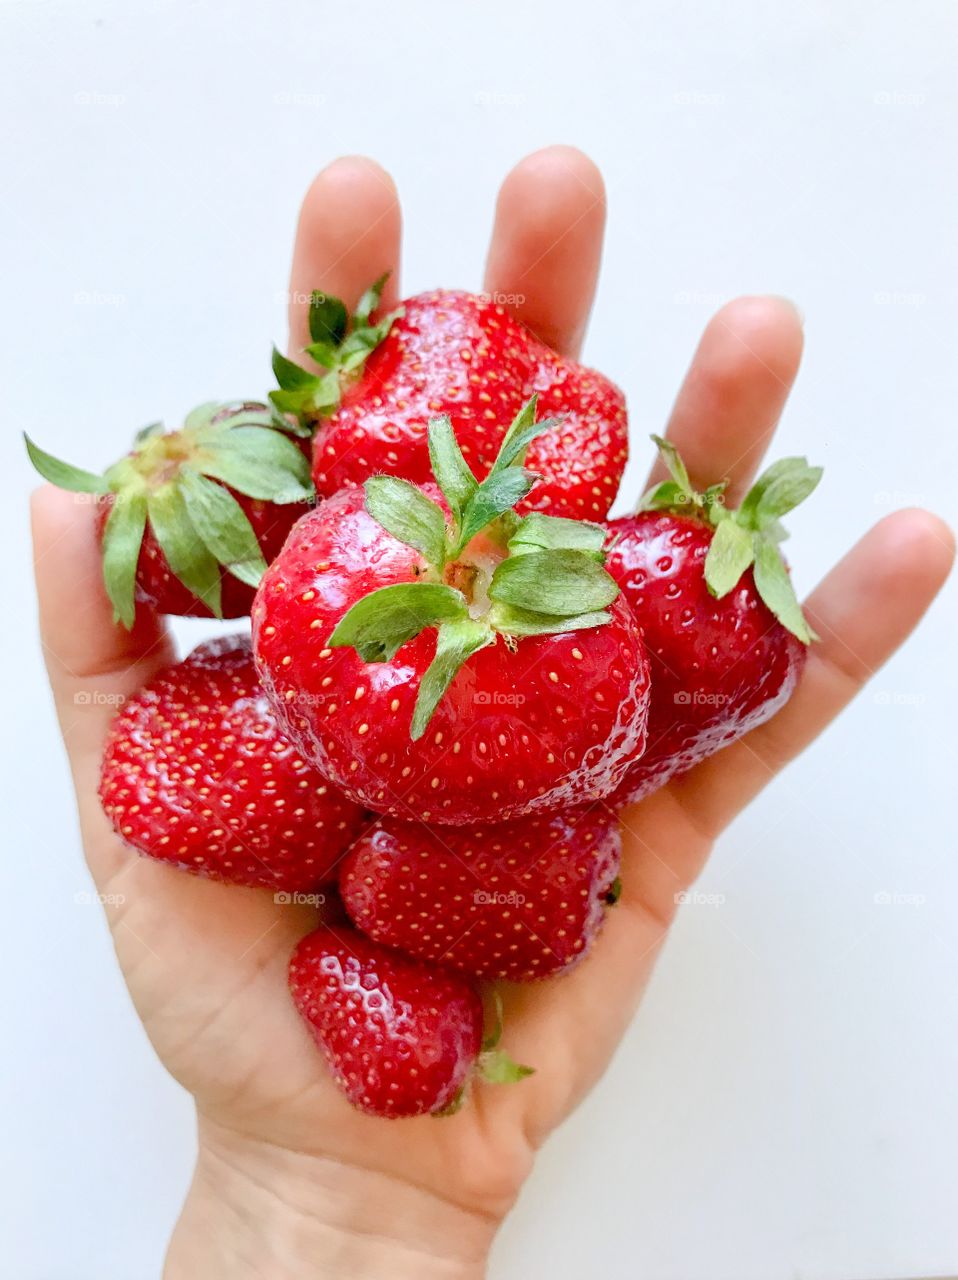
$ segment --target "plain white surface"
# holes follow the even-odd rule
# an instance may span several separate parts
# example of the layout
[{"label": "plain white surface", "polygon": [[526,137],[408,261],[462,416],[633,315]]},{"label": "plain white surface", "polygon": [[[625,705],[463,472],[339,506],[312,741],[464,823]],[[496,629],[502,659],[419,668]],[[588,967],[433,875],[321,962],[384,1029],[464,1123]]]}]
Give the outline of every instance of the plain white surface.
[{"label": "plain white surface", "polygon": [[[395,173],[408,225],[403,288],[479,284],[496,183],[522,153],[554,140],[582,145],[604,167],[611,202],[605,267],[586,355],[627,389],[635,438],[634,487],[706,316],[732,294],[761,290],[794,295],[807,315],[807,357],[778,445],[827,465],[822,489],[792,521],[795,576],[804,590],[870,522],[895,506],[919,503],[956,515],[956,13],[947,0],[878,6],[859,0],[809,0],[801,6],[713,3],[470,4],[140,3],[0,4],[0,92],[5,159],[2,197],[4,472],[17,495],[0,506],[5,533],[4,781],[12,781],[5,824],[4,961],[4,1274],[23,1280],[139,1280],[154,1276],[192,1164],[192,1109],[154,1060],[122,990],[98,908],[75,900],[90,888],[80,857],[69,788],[34,642],[19,429],[85,466],[110,462],[136,427],[161,415],[171,424],[196,401],[264,389],[269,341],[282,337],[287,264],[298,199],[316,169],[341,152],[373,153]],[[601,1087],[550,1145],[495,1251],[493,1280],[653,1277],[660,1280],[829,1280],[947,1273],[958,1268],[955,1184],[958,973],[954,800],[954,586],[920,632],[836,727],[750,810],[722,842],[700,888],[724,901],[685,908],[645,1005]],[[191,644],[206,628],[181,627]]]}]

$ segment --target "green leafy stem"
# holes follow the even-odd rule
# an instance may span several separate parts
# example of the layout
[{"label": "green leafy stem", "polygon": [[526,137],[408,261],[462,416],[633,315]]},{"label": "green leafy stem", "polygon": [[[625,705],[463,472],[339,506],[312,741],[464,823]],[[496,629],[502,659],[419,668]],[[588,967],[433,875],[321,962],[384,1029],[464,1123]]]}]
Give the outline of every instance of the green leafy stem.
[{"label": "green leafy stem", "polygon": [[671,442],[652,435],[670,475],[644,495],[639,510],[666,510],[707,520],[715,529],[705,560],[704,575],[709,592],[720,600],[736,587],[747,570],[751,568],[756,590],[765,604],[782,625],[806,645],[818,638],[803,613],[779,545],[787,536],[780,519],[806,499],[819,484],[823,468],[810,466],[804,457],[790,457],[779,460],[760,475],[737,509],[724,505],[725,482],[710,486],[700,494],[695,490],[679,452]]},{"label": "green leafy stem", "polygon": [[[558,417],[537,421],[535,395],[518,412],[486,477],[480,482],[465,461],[448,416],[434,417],[427,428],[432,470],[449,512],[411,482],[391,476],[372,476],[365,484],[365,508],[393,537],[419,551],[426,565],[417,582],[395,584],[372,592],[352,606],[332,632],[329,645],[353,647],[365,662],[388,662],[404,644],[431,626],[437,629],[436,653],[421,681],[411,725],[412,740],[420,739],[453,678],[470,656],[502,637],[512,646],[522,637],[559,633],[601,626],[611,619],[608,609],[620,591],[604,567],[605,529],[600,525],[534,513],[519,518],[513,507],[529,493],[539,477],[522,465],[527,448],[536,437],[560,424]],[[501,550],[491,574],[467,554],[470,544],[483,532]],[[457,581],[482,577],[481,590],[463,591]]]}]

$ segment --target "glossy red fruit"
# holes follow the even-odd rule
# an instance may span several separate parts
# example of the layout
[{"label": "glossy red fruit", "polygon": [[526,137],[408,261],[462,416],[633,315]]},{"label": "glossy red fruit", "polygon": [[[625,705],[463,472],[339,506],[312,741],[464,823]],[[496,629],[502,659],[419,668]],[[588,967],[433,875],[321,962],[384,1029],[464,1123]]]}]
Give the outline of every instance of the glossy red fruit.
[{"label": "glossy red fruit", "polygon": [[342,862],[339,882],[342,899],[354,924],[371,938],[421,959],[488,979],[531,981],[570,967],[588,951],[616,894],[621,844],[617,819],[603,804],[594,808],[488,827],[441,829],[386,818],[364,832]]},{"label": "glossy red fruit", "polygon": [[533,392],[538,392],[540,411],[545,415],[569,414],[560,429],[531,443],[526,463],[544,479],[518,508],[581,519],[603,519],[613,502],[627,458],[628,436],[624,396],[607,378],[547,349],[499,303],[482,295],[440,290],[408,299],[379,346],[369,355],[359,379],[344,388],[341,404],[319,428],[314,444],[313,474],[318,494],[331,494],[343,486],[361,485],[370,475],[386,473],[421,483],[431,480],[427,435],[428,419],[446,412],[453,418],[463,455],[479,479],[487,473],[501,445],[507,424]]},{"label": "glossy red fruit", "polygon": [[[628,760],[642,750],[650,678],[637,622],[621,595],[608,606],[608,621],[591,629],[522,637],[511,643],[501,634],[467,658],[447,688],[420,738],[410,736],[424,675],[437,653],[436,633],[426,629],[403,644],[389,660],[365,662],[353,648],[331,647],[330,638],[351,607],[380,587],[421,583],[430,569],[423,555],[387,532],[366,510],[363,489],[345,489],[300,520],[264,579],[253,608],[254,645],[259,672],[286,729],[296,737],[308,759],[362,805],[401,818],[456,825],[508,821],[534,813],[573,807],[611,793],[621,780]],[[485,543],[460,561],[465,577],[488,556],[504,555],[504,548]]]},{"label": "glossy red fruit", "polygon": [[100,799],[119,836],[140,852],[194,874],[235,884],[266,887],[278,892],[310,891],[334,878],[339,858],[363,826],[363,811],[305,764],[300,754],[279,731],[271,708],[259,685],[246,637],[235,637],[202,644],[184,661],[167,669],[120,709],[111,727],[102,762]]},{"label": "glossy red fruit", "polygon": [[248,615],[258,581],[295,522],[315,497],[304,449],[309,441],[291,436],[302,429],[262,403],[205,404],[191,412],[180,430],[165,433],[158,423],[138,433],[131,451],[99,476],[55,459],[27,439],[27,448],[34,466],[48,481],[68,490],[95,495],[105,586],[114,608],[114,620],[132,628],[138,601],[166,614],[227,617]]},{"label": "glossy red fruit", "polygon": [[478,1059],[482,1045],[483,1007],[476,990],[459,975],[408,959],[351,931],[324,927],[304,937],[292,954],[288,978],[293,999],[342,1090],[355,1106],[371,1114],[389,1118],[410,1117],[444,1110],[456,1102]]},{"label": "glossy red fruit", "polygon": [[674,476],[645,499],[651,509],[608,523],[610,538],[606,567],[620,586],[640,622],[651,665],[652,683],[647,744],[644,754],[633,762],[609,804],[621,806],[637,801],[770,718],[786,703],[799,681],[812,635],[798,605],[776,543],[784,534],[776,521],[812,491],[821,474],[801,459],[785,459],[762,475],[738,511],[711,511],[721,500],[723,486],[713,486],[706,496],[695,493],[676,454],[661,442]]}]

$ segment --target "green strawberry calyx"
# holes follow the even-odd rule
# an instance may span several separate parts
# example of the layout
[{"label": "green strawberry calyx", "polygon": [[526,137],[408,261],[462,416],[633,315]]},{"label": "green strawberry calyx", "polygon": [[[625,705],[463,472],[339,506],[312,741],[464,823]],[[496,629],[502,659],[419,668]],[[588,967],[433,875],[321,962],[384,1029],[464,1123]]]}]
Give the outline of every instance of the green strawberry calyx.
[{"label": "green strawberry calyx", "polygon": [[420,552],[424,563],[415,582],[382,587],[353,604],[327,641],[331,647],[352,646],[365,662],[388,662],[403,644],[430,626],[437,629],[436,654],[421,680],[411,726],[411,739],[419,740],[459,668],[473,654],[502,638],[511,649],[524,637],[596,628],[612,620],[608,610],[620,590],[604,567],[605,530],[598,524],[533,513],[520,518],[513,509],[540,478],[522,465],[526,450],[533,439],[560,423],[559,417],[536,421],[536,395],[518,412],[486,477],[478,482],[464,458],[447,415],[432,418],[427,431],[433,473],[450,513],[409,481],[386,475],[372,476],[365,484],[365,509],[391,535]]},{"label": "green strawberry calyx", "polygon": [[272,368],[279,388],[269,393],[270,401],[280,413],[293,415],[306,429],[311,430],[317,419],[330,414],[339,403],[344,384],[357,375],[365,361],[387,336],[394,323],[403,313],[402,306],[375,321],[370,318],[379,305],[383,288],[389,276],[388,271],[365,290],[352,316],[341,299],[316,291],[311,294],[308,321],[311,342],[303,350],[320,369],[319,373],[307,369],[273,349]]},{"label": "green strawberry calyx", "polygon": [[103,576],[116,621],[130,629],[134,622],[137,566],[147,521],[175,577],[217,616],[221,616],[221,569],[255,588],[267,567],[251,522],[230,489],[252,499],[283,505],[314,500],[309,463],[301,448],[288,435],[288,424],[267,405],[255,402],[207,403],[190,412],[179,431],[165,432],[159,422],[138,432],[132,451],[99,475],[77,468],[44,452],[25,434],[27,452],[38,474],[62,489],[113,498],[102,536]]},{"label": "green strawberry calyx", "polygon": [[670,476],[646,492],[639,506],[639,511],[664,511],[699,518],[711,524],[715,531],[704,563],[705,582],[711,594],[720,600],[735,588],[745,572],[751,568],[757,592],[770,611],[784,627],[806,645],[818,639],[804,615],[778,544],[788,537],[780,519],[807,498],[819,484],[823,468],[810,466],[804,457],[787,457],[771,465],[758,477],[738,508],[729,508],[723,500],[727,482],[711,485],[703,492],[696,491],[676,447],[668,441],[652,435]]},{"label": "green strawberry calyx", "polygon": [[[473,1068],[473,1078],[487,1084],[512,1084],[535,1074],[535,1068],[518,1063],[500,1046],[503,1029],[503,1015],[501,995],[495,989],[492,993],[493,1011],[492,1027],[484,1034],[480,1051]],[[467,1081],[443,1108],[431,1113],[438,1118],[455,1114],[463,1107],[471,1081]]]}]

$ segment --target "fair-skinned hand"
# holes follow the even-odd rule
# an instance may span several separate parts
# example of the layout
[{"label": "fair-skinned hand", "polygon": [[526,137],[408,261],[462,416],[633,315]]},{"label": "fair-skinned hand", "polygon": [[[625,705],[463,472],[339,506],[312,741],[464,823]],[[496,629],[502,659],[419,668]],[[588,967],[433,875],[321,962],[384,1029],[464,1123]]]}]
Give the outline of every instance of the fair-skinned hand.
[{"label": "fair-skinned hand", "polygon": [[[161,621],[143,612],[131,635],[114,626],[101,579],[90,504],[48,486],[35,495],[33,513],[41,628],[48,669],[75,782],[86,856],[101,895],[122,895],[122,904],[108,908],[118,959],[147,1032],[166,1067],[195,1096],[199,1119],[199,1166],[168,1256],[166,1277],[392,1277],[481,1277],[492,1237],[532,1167],[536,1149],[599,1078],[642,996],[680,895],[699,874],[715,837],[780,768],[815,738],[914,628],[950,569],[954,546],[948,527],[926,511],[901,511],[882,520],[835,567],[805,605],[821,641],[813,646],[800,688],[775,719],[624,814],[623,894],[589,958],[569,976],[504,992],[507,1048],[517,1060],[546,1066],[518,1086],[477,1088],[457,1116],[388,1122],[359,1114],[341,1097],[286,993],[286,964],[296,940],[313,926],[313,912],[274,904],[272,893],[207,883],[133,854],[116,838],[96,799],[100,755],[113,701],[133,694],[174,655]],[[527,158],[510,173],[500,191],[485,290],[520,297],[519,317],[557,350],[576,355],[585,330],[599,265],[605,206],[601,175],[582,153],[556,146]],[[730,476],[732,497],[742,493],[765,451],[800,362],[803,332],[796,311],[780,298],[743,298],[726,305],[708,325],[673,411],[667,434],[680,446],[695,483]],[[292,261],[290,351],[305,345],[308,292],[316,287],[354,303],[370,280],[391,269],[384,308],[399,297],[400,213],[393,181],[370,160],[339,159],[320,174],[305,197]],[[77,692],[96,694],[78,705]]]}]

